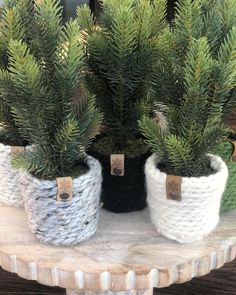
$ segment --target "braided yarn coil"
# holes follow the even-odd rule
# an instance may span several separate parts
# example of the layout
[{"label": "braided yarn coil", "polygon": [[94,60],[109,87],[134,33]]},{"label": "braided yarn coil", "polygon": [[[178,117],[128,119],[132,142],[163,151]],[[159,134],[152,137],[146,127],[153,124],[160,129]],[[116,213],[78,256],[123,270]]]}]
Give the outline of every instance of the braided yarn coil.
[{"label": "braided yarn coil", "polygon": [[230,161],[230,158],[233,152],[234,148],[232,143],[226,141],[218,146],[216,150],[214,150],[214,154],[215,153],[221,157],[225,162],[228,168],[229,174],[229,175],[225,191],[222,198],[221,207],[220,211],[223,213],[233,209],[236,208],[236,162],[234,162]]},{"label": "braided yarn coil", "polygon": [[51,181],[47,180],[40,180],[28,173],[21,173],[22,186],[25,202],[25,207],[28,217],[28,224],[30,229],[39,240],[47,244],[60,245],[73,245],[85,240],[92,236],[96,231],[99,218],[100,197],[102,180],[101,167],[99,162],[88,155],[85,161],[89,168],[88,172],[77,178],[73,179],[73,196],[72,200],[65,202],[57,201],[57,187],[56,180]]},{"label": "braided yarn coil", "polygon": [[23,198],[21,192],[20,176],[20,172],[13,168],[11,164],[11,146],[0,144],[0,202],[2,202],[10,206],[19,207],[23,207],[24,203]]},{"label": "braided yarn coil", "polygon": [[194,242],[200,240],[214,229],[219,220],[219,213],[221,198],[224,191],[228,175],[227,166],[220,157],[209,154],[211,167],[217,172],[208,176],[196,177],[182,177],[181,194],[181,201],[178,201],[167,199],[166,190],[166,182],[167,174],[161,171],[157,168],[158,158],[154,153],[147,161],[145,167],[146,182],[148,195],[147,200],[150,211],[151,219],[156,228],[159,233],[168,238],[178,241],[179,243]]}]

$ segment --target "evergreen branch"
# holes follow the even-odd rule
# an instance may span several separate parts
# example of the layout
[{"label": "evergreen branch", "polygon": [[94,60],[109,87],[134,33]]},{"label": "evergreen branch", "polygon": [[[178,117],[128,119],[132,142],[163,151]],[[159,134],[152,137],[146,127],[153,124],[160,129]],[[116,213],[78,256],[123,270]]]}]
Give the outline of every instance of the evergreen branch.
[{"label": "evergreen branch", "polygon": [[184,54],[186,49],[193,39],[194,38],[198,39],[201,35],[203,27],[202,13],[201,6],[201,0],[194,0],[196,1],[188,0],[181,0],[177,2],[176,9],[176,16],[174,22],[175,27],[176,39],[178,42],[179,46],[182,50],[182,54]]},{"label": "evergreen branch", "polygon": [[91,143],[91,142],[95,135],[97,135],[99,126],[101,125],[103,119],[103,115],[96,109],[95,102],[95,97],[89,94],[86,95],[86,96],[80,99],[80,103],[77,107],[77,120],[78,120],[81,132],[81,143],[84,147],[88,147]]},{"label": "evergreen branch", "polygon": [[225,37],[223,42],[220,47],[218,55],[218,65],[217,69],[216,80],[214,90],[214,95],[218,101],[219,101],[225,106],[230,102],[229,95],[231,90],[236,87],[236,26],[234,26]]},{"label": "evergreen branch", "polygon": [[78,84],[84,64],[84,55],[82,47],[79,41],[80,34],[79,27],[76,21],[71,21],[66,25],[65,32],[61,35],[60,39],[60,43],[57,50],[57,59],[55,62],[55,74],[54,88],[59,98],[62,99],[64,105],[67,106],[66,110],[70,110],[71,106],[71,99],[75,94],[76,89],[78,88]]},{"label": "evergreen branch", "polygon": [[167,0],[153,0],[151,4],[153,6],[151,20],[151,32],[153,36],[157,36],[161,30],[163,30],[167,25],[166,19],[167,15]]},{"label": "evergreen branch", "polygon": [[187,52],[187,55],[185,63],[184,72],[184,81],[186,92],[189,98],[193,98],[198,99],[205,98],[209,90],[210,78],[210,74],[212,70],[213,61],[211,57],[210,52],[209,46],[206,38],[200,38],[192,44]]},{"label": "evergreen branch", "polygon": [[95,17],[88,6],[86,5],[80,5],[82,6],[78,6],[77,11],[76,9],[77,20],[82,29],[86,31],[89,35],[90,34],[94,31],[94,27],[96,22],[96,18]]},{"label": "evergreen branch", "polygon": [[36,54],[37,58],[41,63],[44,67],[45,71],[45,79],[49,81],[53,81],[54,73],[54,64],[55,56],[57,52],[57,48],[59,43],[59,37],[62,27],[62,9],[59,4],[58,0],[45,0],[35,5],[35,11],[33,27],[33,32],[34,36],[32,44],[33,49]]},{"label": "evergreen branch", "polygon": [[166,140],[165,142],[166,133],[154,120],[146,116],[145,116],[140,120],[139,121],[139,127],[143,135],[146,139],[145,142],[146,142],[153,152],[157,154],[161,162],[165,162],[166,158]]},{"label": "evergreen branch", "polygon": [[188,175],[188,170],[191,169],[193,159],[192,152],[192,144],[191,146],[187,139],[178,137],[175,135],[169,135],[165,138],[165,142],[166,152],[167,152],[170,165],[173,167],[173,172],[177,175]]},{"label": "evergreen branch", "polygon": [[82,145],[79,139],[80,139],[81,135],[80,136],[81,131],[79,125],[78,120],[77,120],[71,116],[64,119],[62,123],[55,135],[55,139],[54,152],[56,158],[60,159],[60,168],[62,172],[65,171],[72,170],[78,161],[80,157],[83,158],[84,156],[84,150],[82,149]]},{"label": "evergreen branch", "polygon": [[10,40],[21,40],[25,34],[26,31],[22,21],[21,16],[16,8],[17,7],[13,7],[8,9],[4,9],[1,21],[1,28],[0,49],[0,67],[2,68],[6,68],[7,66],[8,60],[7,51]]},{"label": "evergreen branch", "polygon": [[56,164],[51,157],[53,155],[46,150],[41,147],[43,146],[35,146],[29,150],[28,150],[21,154],[14,157],[13,157],[12,161],[12,165],[17,169],[21,169],[30,173],[32,173],[35,175],[39,175],[43,178],[51,179],[55,179],[55,176],[57,172],[57,168],[58,168]]},{"label": "evergreen branch", "polygon": [[199,144],[199,149],[198,151],[199,157],[203,157],[206,155],[206,151],[210,151],[214,149],[214,148],[217,144],[225,139],[225,135],[226,133],[224,129],[220,126],[214,125],[216,126],[213,126],[205,128],[202,136],[201,141]]}]

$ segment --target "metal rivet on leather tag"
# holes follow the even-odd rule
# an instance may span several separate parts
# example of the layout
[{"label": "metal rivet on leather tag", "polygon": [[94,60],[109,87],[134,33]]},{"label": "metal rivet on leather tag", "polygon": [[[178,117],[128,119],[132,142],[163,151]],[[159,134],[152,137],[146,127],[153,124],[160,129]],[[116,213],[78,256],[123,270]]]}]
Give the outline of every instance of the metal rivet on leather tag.
[{"label": "metal rivet on leather tag", "polygon": [[166,182],[166,189],[167,199],[169,199],[177,201],[181,201],[181,190],[182,178],[181,176],[167,175]]},{"label": "metal rivet on leather tag", "polygon": [[57,195],[57,200],[63,202],[69,201],[72,199],[73,193],[73,181],[71,177],[61,177],[56,179],[57,183],[58,190]]},{"label": "metal rivet on leather tag", "polygon": [[235,162],[236,162],[236,141],[233,141],[231,142],[233,146],[233,150],[232,154],[230,158],[230,161]]},{"label": "metal rivet on leather tag", "polygon": [[121,175],[122,173],[122,169],[116,168],[113,169],[113,174],[117,176]]},{"label": "metal rivet on leather tag", "polygon": [[110,156],[111,173],[111,175],[116,176],[124,176],[124,167],[125,163],[124,162],[125,158],[124,154],[113,154],[111,155]]},{"label": "metal rivet on leather tag", "polygon": [[68,193],[63,193],[60,195],[60,199],[64,200],[68,200],[70,196],[69,195]]}]

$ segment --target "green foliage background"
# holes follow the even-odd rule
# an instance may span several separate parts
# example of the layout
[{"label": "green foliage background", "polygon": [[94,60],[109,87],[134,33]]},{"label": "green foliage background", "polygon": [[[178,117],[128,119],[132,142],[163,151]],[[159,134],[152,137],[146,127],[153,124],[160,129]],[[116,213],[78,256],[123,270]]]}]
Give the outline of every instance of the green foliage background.
[{"label": "green foliage background", "polygon": [[106,134],[119,150],[126,150],[128,140],[140,136],[137,121],[145,114],[150,114],[152,111],[152,97],[150,93],[152,72],[155,70],[154,65],[157,59],[161,56],[164,45],[161,38],[162,33],[167,26],[165,18],[166,14],[166,0],[123,0],[119,1],[113,0],[104,0],[102,3],[103,13],[97,21],[88,7],[84,6],[78,9],[77,14],[78,20],[83,30],[83,34],[88,67],[88,72],[86,78],[87,84],[93,93],[96,95],[98,107],[104,112],[104,123],[107,128]]},{"label": "green foliage background", "polygon": [[81,165],[85,156],[85,152],[96,132],[102,117],[95,107],[94,97],[85,91],[83,85],[84,55],[80,40],[80,33],[77,21],[71,21],[65,25],[62,24],[62,12],[57,0],[44,0],[41,4],[35,5],[32,22],[31,33],[33,37],[29,47],[25,41],[27,37],[24,31],[22,39],[11,38],[7,49],[9,60],[6,68],[0,70],[0,86],[3,100],[10,106],[15,122],[19,127],[20,134],[32,144],[32,148],[14,159],[13,164],[17,167],[33,173],[40,178],[52,178],[71,175],[76,177],[81,171]]},{"label": "green foliage background", "polygon": [[207,155],[217,143],[224,139],[227,133],[222,124],[222,117],[235,102],[236,70],[236,0],[230,0],[198,0],[194,1],[188,0],[179,0],[176,15],[172,25],[166,32],[165,39],[167,43],[167,50],[162,60],[158,60],[156,73],[153,77],[153,85],[157,101],[165,106],[164,115],[168,124],[167,128],[163,129],[150,118],[144,117],[140,122],[140,127],[148,144],[158,156],[160,161],[165,164],[165,169],[172,174],[186,176],[200,176],[212,173]]},{"label": "green foliage background", "polygon": [[[20,40],[24,40],[25,42],[29,42],[31,38],[30,34],[32,25],[33,1],[29,0],[24,0],[20,1],[16,0],[4,0],[3,9],[0,20],[0,69],[6,69],[8,65],[8,56],[7,52],[9,43],[11,39]],[[19,132],[15,122],[12,116],[9,106],[1,99],[0,102],[0,142],[5,144],[16,145],[24,145],[28,142],[23,139]],[[1,88],[0,90],[0,96],[1,94]]]}]

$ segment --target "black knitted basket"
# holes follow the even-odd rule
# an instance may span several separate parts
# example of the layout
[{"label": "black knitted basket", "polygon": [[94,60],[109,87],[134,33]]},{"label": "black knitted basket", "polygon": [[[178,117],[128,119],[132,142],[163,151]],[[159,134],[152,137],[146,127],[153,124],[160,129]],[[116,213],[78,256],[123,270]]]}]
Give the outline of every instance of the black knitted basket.
[{"label": "black knitted basket", "polygon": [[110,170],[110,156],[101,155],[101,154],[95,151],[89,152],[101,163],[103,170],[102,198],[102,200],[104,209],[117,213],[122,213],[136,211],[144,209],[146,206],[146,196],[145,181],[144,168],[145,162],[149,155],[149,153],[144,154],[138,157],[131,158],[125,157],[125,172],[124,176],[115,176],[111,175]]}]

